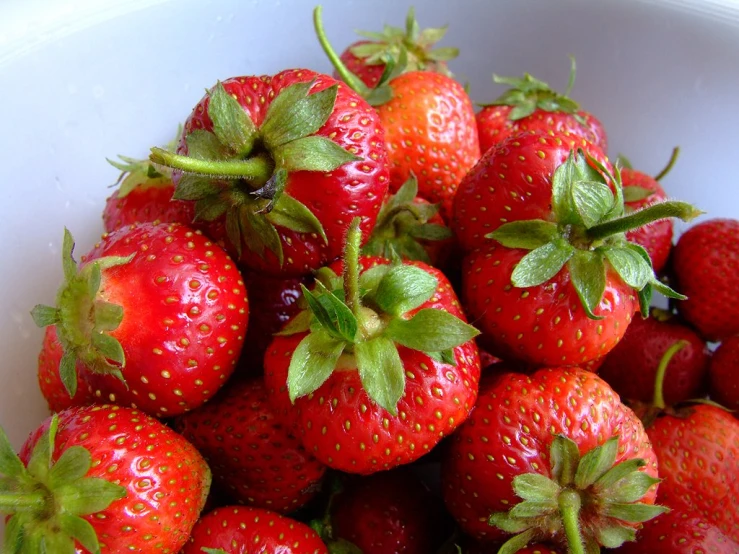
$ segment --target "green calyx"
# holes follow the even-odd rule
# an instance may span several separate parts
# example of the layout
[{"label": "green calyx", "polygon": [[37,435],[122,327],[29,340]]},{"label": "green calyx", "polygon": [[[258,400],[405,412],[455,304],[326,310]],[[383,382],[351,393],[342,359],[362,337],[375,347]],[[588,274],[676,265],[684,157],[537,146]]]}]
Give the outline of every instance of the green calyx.
[{"label": "green calyx", "polygon": [[512,285],[523,288],[540,285],[551,279],[565,266],[570,273],[572,283],[588,316],[593,319],[602,319],[594,313],[605,292],[608,266],[614,270],[627,285],[637,291],[642,314],[647,314],[653,291],[657,291],[670,298],[681,299],[685,298],[657,279],[648,254],[642,246],[626,240],[624,233],[657,220],[675,217],[687,222],[703,213],[685,202],[672,201],[656,203],[642,210],[626,213],[619,169],[612,173],[595,159],[578,150],[572,152],[566,161],[555,170],[552,183],[552,209],[554,221],[535,220],[506,223],[486,236],[509,248],[519,248],[530,250],[517,265],[511,276]]},{"label": "green calyx", "polygon": [[415,203],[418,190],[416,177],[412,175],[394,196],[390,196],[379,212],[376,224],[369,239],[362,249],[363,255],[384,257],[391,260],[396,255],[405,260],[415,260],[431,263],[427,252],[423,245],[423,241],[442,241],[452,238],[452,232],[445,226],[428,222],[438,213],[439,204]]},{"label": "green calyx", "polygon": [[4,431],[0,427],[0,513],[11,516],[7,523],[3,551],[7,554],[37,554],[41,552],[52,552],[56,554],[75,554],[75,540],[91,553],[100,553],[100,547],[94,527],[82,516],[96,513],[105,509],[113,502],[126,496],[126,488],[99,478],[85,477],[92,464],[90,453],[80,445],[67,448],[56,462],[52,462],[58,419],[54,416],[49,427],[35,446],[26,468],[13,450]]},{"label": "green calyx", "polygon": [[420,307],[432,297],[438,285],[437,279],[421,268],[401,263],[377,266],[361,271],[359,265],[361,235],[359,218],[355,218],[348,231],[344,259],[344,275],[340,277],[327,268],[320,271],[313,291],[303,288],[306,309],[297,315],[279,334],[286,335],[308,332],[293,353],[288,372],[288,389],[291,400],[311,393],[318,389],[337,368],[357,367],[362,385],[372,400],[394,416],[405,386],[405,373],[397,345],[421,351],[445,363],[454,363],[453,349],[475,337],[479,331],[446,311],[428,308],[418,310],[412,317],[407,314]]},{"label": "green calyx", "polygon": [[616,548],[625,542],[635,540],[636,524],[647,521],[665,512],[667,508],[639,502],[659,480],[638,469],[646,466],[643,459],[631,459],[615,464],[618,451],[618,437],[613,437],[581,457],[576,443],[563,435],[555,436],[550,448],[550,477],[536,473],[518,475],[512,481],[514,492],[523,500],[507,512],[493,513],[488,520],[490,524],[514,536],[501,547],[497,554],[513,554],[531,542],[550,541],[566,545],[571,554],[587,554],[600,552],[600,547]]},{"label": "green calyx", "polygon": [[297,83],[285,88],[271,103],[261,127],[257,128],[243,107],[219,82],[209,93],[208,115],[213,123],[213,132],[195,129],[186,136],[187,156],[175,154],[159,148],[152,148],[150,159],[153,163],[182,171],[182,176],[173,198],[195,202],[195,218],[210,222],[224,215],[227,236],[240,255],[243,246],[263,257],[266,250],[272,251],[282,265],[284,261],[282,243],[277,228],[282,227],[296,232],[317,234],[326,242],[327,238],[321,223],[308,207],[285,192],[290,173],[296,171],[330,172],[347,163],[361,159],[327,138],[315,134],[331,116],[337,98],[338,84],[310,94],[313,82]]},{"label": "green calyx", "polygon": [[412,6],[408,12],[404,28],[386,25],[382,32],[374,32],[356,31],[359,35],[373,42],[359,44],[350,48],[351,53],[369,65],[376,64],[385,64],[390,60],[397,64],[403,51],[407,57],[406,71],[431,71],[443,74],[450,77],[452,76],[445,63],[457,57],[459,53],[458,48],[448,47],[433,48],[445,35],[448,27],[421,29],[415,17],[415,11]]},{"label": "green calyx", "polygon": [[578,113],[579,105],[568,96],[574,84],[576,72],[576,65],[575,58],[571,56],[571,67],[568,85],[564,95],[556,92],[545,82],[538,79],[527,73],[522,77],[508,77],[493,75],[493,81],[497,84],[508,85],[509,89],[494,101],[481,106],[513,106],[508,118],[514,121],[527,117],[538,109],[549,112],[561,112],[573,115],[582,125],[586,122]]},{"label": "green calyx", "polygon": [[59,369],[61,380],[71,398],[75,395],[77,387],[76,362],[80,362],[90,371],[114,375],[123,381],[121,369],[125,367],[125,356],[120,342],[109,334],[119,326],[123,318],[123,307],[105,301],[99,297],[103,270],[128,263],[133,259],[133,255],[126,257],[111,256],[95,259],[79,270],[73,256],[74,240],[70,232],[65,228],[62,250],[64,280],[57,293],[56,307],[37,304],[30,313],[39,328],[55,324],[58,338],[64,350]]}]

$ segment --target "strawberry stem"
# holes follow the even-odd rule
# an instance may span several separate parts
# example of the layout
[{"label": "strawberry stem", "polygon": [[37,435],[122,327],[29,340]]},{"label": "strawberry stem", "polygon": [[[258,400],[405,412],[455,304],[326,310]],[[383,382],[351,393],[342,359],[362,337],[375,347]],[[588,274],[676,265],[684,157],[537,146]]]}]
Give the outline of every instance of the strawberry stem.
[{"label": "strawberry stem", "polygon": [[671,156],[667,164],[654,178],[657,181],[659,181],[667,175],[672,169],[679,156],[680,148],[676,146],[677,147],[673,148]]},{"label": "strawberry stem", "polygon": [[360,227],[361,221],[361,217],[355,217],[352,221],[347,232],[344,256],[344,285],[346,304],[357,319],[360,320],[360,312],[361,308],[359,284],[359,259],[362,235]]},{"label": "strawberry stem", "polygon": [[672,218],[678,218],[685,222],[689,221],[704,213],[688,203],[676,201],[667,201],[651,205],[646,208],[612,220],[594,226],[586,230],[587,237],[592,240],[604,239],[618,233],[623,233],[643,226],[658,220]]},{"label": "strawberry stem", "polygon": [[27,513],[42,513],[48,506],[49,502],[48,495],[41,489],[31,492],[4,492],[0,493],[0,513],[4,514]]},{"label": "strawberry stem", "polygon": [[579,493],[570,489],[565,489],[559,494],[558,503],[568,544],[568,550],[569,554],[585,554],[585,550],[582,537],[579,526],[580,512],[582,504],[581,498]]},{"label": "strawberry stem", "polygon": [[179,155],[156,147],[151,149],[150,159],[153,163],[181,170],[187,173],[193,173],[217,178],[230,179],[246,179],[260,185],[266,183],[272,175],[274,168],[274,162],[265,154],[242,160],[208,160]]},{"label": "strawberry stem", "polygon": [[663,390],[664,380],[667,368],[673,357],[682,349],[689,345],[689,342],[685,340],[679,340],[670,346],[663,355],[659,363],[655,379],[655,385],[653,402],[653,406],[661,410],[666,408]]}]

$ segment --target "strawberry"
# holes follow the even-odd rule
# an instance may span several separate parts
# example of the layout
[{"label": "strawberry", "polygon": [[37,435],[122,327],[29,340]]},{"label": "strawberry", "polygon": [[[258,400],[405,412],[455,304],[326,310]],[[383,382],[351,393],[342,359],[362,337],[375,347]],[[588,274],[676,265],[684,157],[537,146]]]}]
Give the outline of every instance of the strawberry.
[{"label": "strawberry", "polygon": [[450,284],[440,272],[420,262],[391,263],[381,258],[359,258],[359,221],[355,218],[349,231],[344,262],[334,266],[317,280],[314,291],[303,290],[309,309],[297,316],[276,336],[265,357],[265,381],[275,404],[286,408],[305,448],[330,467],[351,473],[368,474],[414,461],[430,450],[465,420],[475,402],[480,368],[476,345],[472,339],[478,332],[467,324]]},{"label": "strawberry", "polygon": [[304,524],[268,510],[241,506],[225,506],[214,510],[202,516],[193,528],[191,537],[180,554],[201,554],[205,552],[212,554],[329,554],[326,546],[311,528]]},{"label": "strawberry", "polygon": [[[173,200],[174,188],[169,168],[156,167],[148,160],[139,160],[119,155],[120,161],[107,161],[122,172],[117,180],[118,189],[107,199],[102,218],[106,232],[112,232],[121,227],[137,223],[159,221],[167,223],[176,223],[190,224],[195,216],[191,203]],[[176,142],[172,142],[166,148],[171,151],[176,148]]]},{"label": "strawberry", "polygon": [[709,341],[717,341],[739,333],[739,301],[734,293],[739,285],[739,220],[729,219],[712,219],[700,223],[687,230],[679,239],[673,250],[672,267],[679,289],[689,298],[679,304],[679,313]]},{"label": "strawberry", "polygon": [[138,408],[157,416],[173,416],[198,407],[214,395],[233,371],[242,347],[248,320],[248,302],[243,281],[233,262],[224,251],[198,232],[179,224],[144,223],[104,235],[100,243],[89,252],[78,267],[72,256],[74,245],[71,234],[65,230],[63,249],[64,280],[58,292],[57,307],[39,306],[34,308],[33,315],[38,326],[55,325],[64,351],[60,366],[60,376],[70,396],[76,393],[76,364],[84,366],[86,382],[97,398]]},{"label": "strawberry", "polygon": [[710,394],[711,398],[735,412],[739,411],[739,335],[725,339],[714,352],[709,365]]},{"label": "strawberry", "polygon": [[723,409],[705,404],[698,404],[685,408],[667,411],[647,425],[647,432],[651,440],[660,465],[662,481],[659,491],[659,500],[671,506],[682,504],[694,511],[734,541],[739,542],[739,471],[739,422]]},{"label": "strawberry", "polygon": [[653,505],[658,481],[656,458],[640,421],[605,382],[593,373],[578,369],[542,369],[531,375],[504,373],[482,383],[476,410],[453,436],[442,463],[442,486],[447,507],[465,532],[486,542],[511,537],[499,552],[513,552],[535,541],[551,541],[574,554],[598,551],[598,545],[615,548],[625,541],[634,539],[637,523],[658,515],[664,509]]},{"label": "strawberry", "polygon": [[215,240],[223,242],[230,253],[249,269],[284,277],[305,275],[340,256],[347,226],[353,217],[360,215],[365,238],[369,235],[387,191],[388,181],[384,135],[377,113],[360,97],[345,85],[328,76],[305,69],[292,69],[271,76],[230,78],[215,85],[195,107],[186,122],[177,155],[161,149],[152,149],[152,162],[174,168],[175,199],[194,201],[196,218]]},{"label": "strawberry", "polygon": [[438,268],[443,267],[448,260],[453,246],[452,233],[438,212],[440,205],[431,203],[417,196],[418,189],[416,178],[412,176],[395,194],[390,196],[384,204],[378,216],[376,225],[369,239],[362,249],[362,254],[369,256],[379,256],[391,259],[396,255],[407,260],[418,260]]},{"label": "strawberry", "polygon": [[58,339],[55,325],[49,325],[45,330],[42,346],[38,360],[38,377],[39,387],[52,412],[57,412],[70,407],[86,405],[94,402],[95,397],[89,390],[82,374],[78,370],[76,381],[76,393],[71,397],[63,384],[60,374],[60,364],[65,350]]},{"label": "strawberry", "polygon": [[739,544],[726,537],[719,529],[691,511],[680,508],[673,508],[669,511],[645,523],[643,527],[637,534],[637,541],[626,543],[617,550],[618,554],[650,554],[663,552],[673,554],[736,554],[739,550]]},{"label": "strawberry", "polygon": [[265,387],[261,378],[231,383],[206,405],[177,419],[174,427],[202,453],[210,465],[215,481],[239,503],[283,513],[294,511],[310,500],[319,489],[325,466],[316,461],[280,423],[268,402]]},{"label": "strawberry", "polygon": [[605,358],[599,373],[622,398],[647,402],[653,399],[656,375],[665,354],[675,343],[684,342],[682,346],[666,363],[662,369],[666,371],[664,382],[664,398],[669,405],[699,397],[704,394],[710,354],[704,341],[691,329],[674,321],[662,321],[654,317],[646,319],[635,318],[628,328],[622,339]]},{"label": "strawberry", "polygon": [[131,409],[108,404],[67,409],[48,419],[28,438],[16,458],[4,433],[0,429],[0,511],[12,515],[6,527],[6,551],[23,554],[62,553],[178,552],[185,543],[205,501],[210,484],[210,472],[202,457],[186,440],[153,418]]},{"label": "strawberry", "polygon": [[[659,181],[663,177],[670,171],[676,160],[680,150],[675,147],[667,166],[655,177],[627,166],[621,170],[621,174],[626,212],[629,213],[649,206],[655,203],[667,200],[667,195]],[[643,246],[649,255],[655,272],[660,273],[667,262],[672,247],[673,229],[674,225],[671,219],[655,221],[642,227],[628,231],[626,235],[627,240]]]},{"label": "strawberry", "polygon": [[[488,543],[483,543],[467,539],[468,542],[465,542],[464,547],[455,554],[490,554],[493,552],[498,552]],[[510,554],[565,554],[544,544],[537,543],[525,547],[511,552]]]},{"label": "strawberry", "polygon": [[546,135],[530,133],[513,137],[487,152],[464,180],[455,199],[454,230],[463,249],[479,248],[466,257],[462,282],[463,298],[468,312],[483,332],[483,344],[495,355],[509,361],[541,366],[584,364],[607,353],[622,337],[638,305],[646,314],[653,288],[672,298],[683,298],[655,278],[649,257],[642,247],[625,241],[622,233],[657,219],[676,216],[688,220],[700,212],[680,201],[656,204],[638,212],[625,214],[618,170],[611,171],[602,151],[569,135]]},{"label": "strawberry", "polygon": [[[347,47],[339,58],[367,87],[374,88],[379,84],[387,67],[387,61],[397,64],[403,54],[407,61],[405,70],[410,71],[430,71],[452,76],[447,66],[448,61],[457,57],[459,53],[458,48],[448,47],[433,48],[435,44],[445,36],[447,28],[432,28],[421,30],[415,17],[414,7],[410,7],[408,12],[404,29],[386,25],[382,32],[369,32],[359,31],[358,34],[372,40],[360,40]],[[340,78],[337,72],[334,77]]]},{"label": "strawberry", "polygon": [[560,133],[564,131],[582,138],[600,147],[603,151],[607,151],[607,140],[605,131],[600,121],[591,114],[579,109],[578,104],[569,97],[575,78],[575,59],[571,57],[571,67],[569,83],[565,94],[560,94],[552,90],[549,85],[527,73],[522,77],[501,77],[493,74],[493,82],[511,87],[492,103],[484,104],[476,117],[481,152],[483,153],[510,137],[524,132],[537,131]]},{"label": "strawberry", "polygon": [[453,197],[462,178],[481,156],[472,102],[461,84],[444,75],[427,71],[404,72],[404,59],[400,60],[393,70],[386,70],[385,79],[372,90],[346,68],[327,41],[321,22],[321,9],[319,5],[314,12],[314,22],[319,41],[337,71],[348,85],[376,107],[385,132],[390,168],[390,190],[395,192],[406,182],[412,173],[417,176],[420,196],[432,203],[441,203],[441,214],[447,217],[451,214]]}]

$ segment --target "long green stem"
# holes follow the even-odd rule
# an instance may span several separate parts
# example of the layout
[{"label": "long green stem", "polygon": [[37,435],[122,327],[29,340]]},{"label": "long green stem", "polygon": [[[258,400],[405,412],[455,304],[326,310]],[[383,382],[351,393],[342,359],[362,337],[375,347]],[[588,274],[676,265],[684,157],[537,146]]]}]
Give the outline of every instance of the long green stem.
[{"label": "long green stem", "polygon": [[656,181],[660,181],[663,178],[670,172],[673,167],[679,156],[680,151],[679,147],[675,147],[672,152],[671,156],[667,164],[654,178]]},{"label": "long green stem", "polygon": [[664,398],[663,387],[667,368],[673,357],[681,350],[689,345],[689,342],[685,340],[679,340],[670,346],[666,351],[659,362],[655,379],[655,383],[653,405],[655,408],[664,409],[666,405]]},{"label": "long green stem", "polygon": [[0,513],[7,514],[11,514],[25,512],[40,512],[47,506],[47,497],[42,490],[31,492],[23,492],[19,493],[5,492],[0,492]]},{"label": "long green stem", "polygon": [[654,221],[670,218],[678,218],[684,221],[689,221],[704,213],[688,203],[676,201],[667,201],[652,205],[646,208],[595,226],[587,230],[587,236],[592,240],[603,239],[612,235],[636,229]]},{"label": "long green stem", "polygon": [[567,540],[569,549],[569,554],[585,554],[585,550],[579,523],[579,516],[582,502],[579,493],[573,490],[567,489],[560,493],[558,503]]},{"label": "long green stem", "polygon": [[263,184],[267,182],[272,175],[275,163],[266,156],[258,156],[242,160],[204,160],[175,154],[156,147],[151,149],[150,162],[181,170],[188,173],[193,173],[211,177],[226,179],[245,179]]},{"label": "long green stem", "polygon": [[352,221],[347,232],[344,256],[344,267],[343,272],[345,297],[346,303],[357,319],[360,319],[360,312],[361,306],[359,284],[359,258],[361,247],[362,232],[360,228],[361,218],[356,216]]}]

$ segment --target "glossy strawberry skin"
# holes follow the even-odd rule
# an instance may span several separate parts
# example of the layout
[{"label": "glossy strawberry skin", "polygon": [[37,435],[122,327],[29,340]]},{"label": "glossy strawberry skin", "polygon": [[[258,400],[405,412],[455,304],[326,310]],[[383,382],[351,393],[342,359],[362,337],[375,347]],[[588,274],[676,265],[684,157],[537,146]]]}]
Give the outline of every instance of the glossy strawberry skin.
[{"label": "glossy strawberry skin", "polygon": [[202,408],[177,418],[175,428],[201,452],[212,469],[214,481],[238,503],[282,513],[292,512],[308,502],[320,488],[320,483],[326,468],[311,456],[277,419],[268,401],[264,383],[260,377],[231,383]]},{"label": "glossy strawberry skin", "polygon": [[708,366],[710,359],[710,354],[704,341],[690,328],[675,322],[665,322],[652,317],[646,319],[636,316],[632,321],[622,339],[606,357],[600,369],[599,373],[623,399],[651,402],[654,396],[655,380],[658,366],[667,349],[680,340],[687,341],[687,345],[675,354],[667,367],[663,385],[664,401],[669,405],[699,397],[705,392]]},{"label": "glossy strawberry skin", "polygon": [[727,537],[739,543],[739,471],[739,422],[728,412],[710,405],[699,404],[686,408],[677,415],[666,415],[657,418],[647,431],[660,464],[662,482],[659,491],[659,500],[668,505],[683,504],[693,509],[707,521],[718,527]]},{"label": "glossy strawberry skin", "polygon": [[225,506],[204,515],[194,526],[191,537],[180,554],[202,554],[202,548],[222,549],[228,554],[328,554],[327,548],[314,531],[304,524],[267,510],[240,506]]},{"label": "glossy strawberry skin", "polygon": [[70,396],[63,384],[59,372],[60,363],[63,355],[63,348],[58,339],[55,326],[51,325],[46,328],[42,345],[38,360],[38,380],[40,390],[52,412],[58,412],[67,408],[92,404],[95,398],[89,390],[83,375],[84,368],[77,366],[77,390],[74,397]]},{"label": "glossy strawberry skin", "polygon": [[593,115],[581,110],[576,114],[585,121],[583,125],[573,114],[562,112],[551,112],[540,109],[536,109],[531,115],[514,121],[510,119],[510,114],[514,107],[505,105],[492,105],[485,107],[476,114],[476,118],[481,152],[483,153],[510,137],[525,132],[532,132],[557,133],[566,132],[580,137],[599,146],[603,151],[607,151],[607,137],[602,123]]},{"label": "glossy strawberry skin", "polygon": [[[534,472],[550,477],[549,449],[554,435],[563,434],[578,444],[581,455],[619,434],[619,448],[616,463],[638,457],[647,461],[643,470],[653,477],[657,477],[657,461],[641,422],[632,411],[621,403],[619,397],[602,379],[590,372],[578,369],[542,369],[530,376],[514,373],[498,375],[483,381],[476,408],[465,424],[454,434],[442,464],[443,493],[447,507],[465,532],[480,540],[491,541],[504,539],[506,535],[486,522],[492,512],[507,511],[521,500],[513,492],[512,479],[517,475]],[[650,504],[654,502],[656,491],[653,487],[641,501]]]},{"label": "glossy strawberry skin", "polygon": [[[273,402],[295,428],[306,449],[329,467],[350,473],[369,474],[412,462],[431,450],[441,439],[455,430],[468,416],[476,400],[480,370],[478,350],[473,340],[454,348],[457,367],[434,360],[424,353],[398,345],[398,351],[407,375],[404,393],[397,405],[398,416],[394,417],[371,400],[362,386],[355,366],[334,372],[322,386],[310,395],[299,398],[291,406],[287,393],[287,378],[290,356],[305,335],[301,333],[288,336],[276,336],[265,356],[265,381]],[[439,285],[431,299],[406,315],[411,318],[418,310],[428,308],[445,310],[461,319],[466,320],[452,287],[440,271],[420,262],[404,262],[422,268],[437,279]],[[359,258],[363,268],[390,262],[380,258]],[[332,267],[341,275],[341,265]]]},{"label": "glossy strawberry skin", "polygon": [[[650,257],[655,272],[659,273],[666,265],[672,247],[673,231],[674,225],[672,219],[662,219],[626,233],[627,240],[641,245],[646,249]],[[653,191],[651,195],[644,199],[625,203],[627,211],[633,211],[645,208],[657,202],[666,201],[668,197],[661,184],[652,177],[642,172],[624,167],[621,171],[622,184],[624,188],[634,186]]]},{"label": "glossy strawberry skin", "polygon": [[[194,447],[173,431],[150,416],[132,409],[111,405],[97,405],[67,409],[59,413],[53,461],[57,460],[65,450],[73,446],[82,446],[90,452],[93,463],[86,477],[99,477],[126,487],[127,495],[96,514],[84,516],[95,528],[103,554],[125,552],[149,553],[156,544],[159,551],[177,552],[184,545],[205,501],[210,484],[210,472],[206,463]],[[50,425],[50,417],[25,442],[19,454],[22,461],[28,463],[33,447]],[[88,553],[85,549],[78,545],[77,553]]]},{"label": "glossy strawberry skin", "polygon": [[453,529],[440,499],[435,497],[413,472],[404,467],[388,472],[382,472],[366,477],[359,478],[347,484],[342,492],[337,495],[332,504],[333,530],[336,537],[347,540],[357,546],[365,554],[426,554],[437,551],[446,538],[451,535]]},{"label": "glossy strawberry skin", "polygon": [[115,191],[106,201],[103,216],[104,228],[106,232],[112,232],[122,227],[138,223],[158,221],[165,223],[174,223],[191,224],[194,218],[194,208],[192,203],[172,199],[174,191],[174,185],[170,182],[164,185],[148,186],[143,184],[136,187],[122,198],[119,197],[119,191]]},{"label": "glossy strawberry skin", "polygon": [[378,107],[380,119],[385,129],[390,167],[390,182],[391,192],[397,191],[408,179],[412,171],[418,179],[419,195],[432,203],[441,203],[441,213],[447,217],[451,215],[452,202],[458,186],[464,176],[480,157],[480,151],[472,103],[461,85],[452,79],[440,74],[422,71],[412,71],[396,77],[389,83],[394,95],[390,101]]},{"label": "glossy strawberry skin", "polygon": [[566,134],[548,135],[534,132],[515,136],[487,151],[461,182],[454,201],[453,217],[451,225],[463,250],[468,251],[491,242],[485,236],[506,222],[535,219],[553,220],[552,205],[552,180],[554,172],[568,157],[573,149],[581,149],[610,169],[610,165],[601,149],[579,137]]},{"label": "glossy strawberry skin", "polygon": [[492,354],[510,362],[517,362],[535,366],[581,365],[607,354],[621,339],[633,317],[638,305],[637,297],[620,278],[611,271],[607,275],[607,284],[603,298],[594,313],[605,318],[600,320],[590,319],[585,313],[566,269],[561,270],[549,281],[541,285],[522,289],[511,286],[511,275],[515,266],[528,251],[509,248],[492,243],[467,255],[463,263],[462,297],[467,314],[482,333],[480,343]]},{"label": "glossy strawberry skin", "polygon": [[709,368],[710,390],[710,397],[730,410],[734,410],[735,417],[739,410],[739,336],[735,336],[724,339],[712,356]]},{"label": "glossy strawberry skin", "polygon": [[104,237],[83,259],[83,264],[103,256],[135,256],[130,262],[103,271],[101,296],[107,301],[124,307],[122,324],[109,334],[122,343],[127,365],[121,369],[127,385],[111,375],[89,373],[86,380],[97,398],[124,405],[131,405],[157,416],[174,416],[198,407],[215,394],[233,372],[241,350],[247,328],[249,309],[244,283],[236,266],[223,250],[197,231],[183,225],[149,223],[122,229]]},{"label": "glossy strawberry skin", "polygon": [[[354,55],[351,51],[352,48],[365,44],[370,44],[372,41],[360,40],[350,45],[341,53],[340,58],[344,65],[366,85],[371,88],[375,88],[378,84],[385,70],[385,63],[378,63],[368,64],[365,60]],[[334,77],[338,80],[340,77],[337,72],[334,72]]]},{"label": "glossy strawberry skin", "polygon": [[661,515],[645,523],[642,529],[638,531],[636,541],[626,543],[616,551],[620,554],[651,554],[656,553],[685,554],[736,554],[739,550],[739,545],[724,535],[718,528],[711,524],[695,513],[680,507],[671,507],[671,511]]},{"label": "glossy strawberry skin", "polygon": [[[277,276],[300,276],[329,263],[341,254],[344,236],[351,220],[357,216],[363,217],[361,226],[365,239],[371,231],[389,185],[384,132],[376,112],[363,99],[344,84],[328,76],[305,69],[294,69],[281,72],[273,76],[251,77],[235,77],[222,81],[223,88],[238,101],[258,128],[263,122],[272,100],[284,89],[294,84],[315,81],[311,89],[312,94],[338,83],[338,93],[332,114],[315,135],[325,137],[363,160],[346,163],[330,173],[300,171],[290,172],[284,192],[302,203],[320,220],[328,239],[327,245],[317,234],[301,233],[278,227],[284,254],[284,263],[282,267],[272,251],[266,250],[263,258],[246,247],[241,250],[240,262],[250,269]],[[213,125],[208,113],[209,98],[207,94],[195,107],[185,124],[178,153],[187,154],[185,137],[196,129],[212,130]],[[232,255],[236,256],[235,246],[229,243],[225,233],[225,227],[220,219],[204,227],[216,240],[224,242]],[[176,170],[172,177],[176,185],[179,181],[180,174]]]},{"label": "glossy strawberry skin", "polygon": [[689,298],[678,303],[679,313],[709,341],[719,341],[724,338],[739,333],[739,297],[735,294],[739,284],[739,220],[727,219],[712,219],[695,225],[681,235],[673,251],[672,266],[676,279],[676,289]]}]

